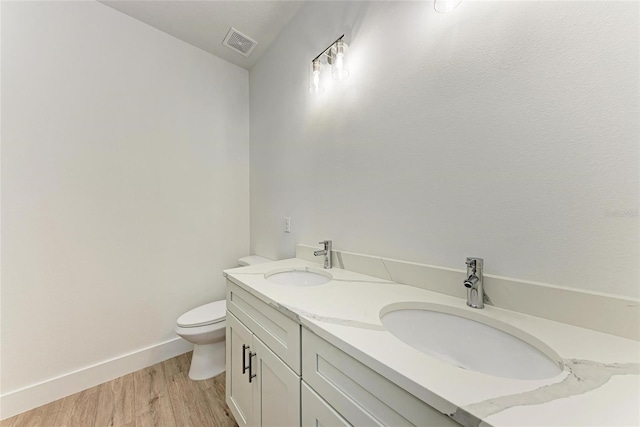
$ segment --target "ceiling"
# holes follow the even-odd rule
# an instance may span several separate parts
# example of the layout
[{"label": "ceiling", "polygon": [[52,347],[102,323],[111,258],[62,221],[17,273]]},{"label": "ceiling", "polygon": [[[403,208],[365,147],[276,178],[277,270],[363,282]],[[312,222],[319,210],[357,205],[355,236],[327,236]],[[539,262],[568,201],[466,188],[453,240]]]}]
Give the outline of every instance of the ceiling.
[{"label": "ceiling", "polygon": [[[224,1],[156,0],[118,0],[98,0],[102,3],[140,21],[246,69],[250,69],[254,65],[285,26],[297,12],[304,1],[279,1],[263,0],[255,1],[233,0]],[[259,43],[248,58],[221,44],[231,26]]]}]

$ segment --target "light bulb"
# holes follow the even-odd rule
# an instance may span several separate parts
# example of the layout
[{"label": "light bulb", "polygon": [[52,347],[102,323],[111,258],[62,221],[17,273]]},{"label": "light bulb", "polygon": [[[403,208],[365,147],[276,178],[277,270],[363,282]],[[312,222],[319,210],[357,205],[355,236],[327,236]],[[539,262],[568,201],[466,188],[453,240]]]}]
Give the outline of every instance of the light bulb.
[{"label": "light bulb", "polygon": [[320,81],[321,64],[319,58],[312,61],[310,69],[310,80],[309,89],[310,93],[315,94],[320,94],[324,92],[324,88],[321,86]]},{"label": "light bulb", "polygon": [[332,61],[332,75],[333,79],[337,80],[341,80],[346,79],[349,75],[348,65],[346,55],[348,49],[348,45],[344,42],[342,40],[338,40],[331,49]]}]

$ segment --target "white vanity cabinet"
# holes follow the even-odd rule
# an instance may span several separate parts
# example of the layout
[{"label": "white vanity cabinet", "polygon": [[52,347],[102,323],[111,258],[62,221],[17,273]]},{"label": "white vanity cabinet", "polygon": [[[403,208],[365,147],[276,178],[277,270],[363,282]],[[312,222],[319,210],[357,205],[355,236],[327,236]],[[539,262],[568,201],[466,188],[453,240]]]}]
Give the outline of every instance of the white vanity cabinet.
[{"label": "white vanity cabinet", "polygon": [[[300,426],[300,386],[300,325],[231,282],[228,282],[227,298],[226,339],[227,364],[226,383],[226,397],[227,403],[239,426]],[[298,372],[293,371],[293,366],[297,366]]]},{"label": "white vanity cabinet", "polygon": [[233,282],[228,281],[227,291],[226,348],[227,353],[226,400],[239,426],[307,427],[386,426],[459,426],[457,423],[382,376],[354,358],[305,328],[273,306],[264,302]]}]

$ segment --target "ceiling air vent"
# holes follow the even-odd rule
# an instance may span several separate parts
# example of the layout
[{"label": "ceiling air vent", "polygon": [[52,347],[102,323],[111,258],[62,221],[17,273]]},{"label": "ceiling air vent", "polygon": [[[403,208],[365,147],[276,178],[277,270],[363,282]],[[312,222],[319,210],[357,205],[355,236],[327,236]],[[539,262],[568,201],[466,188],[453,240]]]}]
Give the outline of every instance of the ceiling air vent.
[{"label": "ceiling air vent", "polygon": [[230,28],[223,42],[223,46],[224,45],[248,58],[251,53],[257,44],[257,42],[233,28]]}]

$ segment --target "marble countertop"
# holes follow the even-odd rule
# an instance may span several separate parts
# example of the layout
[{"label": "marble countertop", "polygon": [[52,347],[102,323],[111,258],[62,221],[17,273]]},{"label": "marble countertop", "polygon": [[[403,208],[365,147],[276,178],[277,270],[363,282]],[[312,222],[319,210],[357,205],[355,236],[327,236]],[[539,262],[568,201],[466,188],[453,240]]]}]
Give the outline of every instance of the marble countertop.
[{"label": "marble countertop", "polygon": [[[470,309],[462,299],[337,268],[327,270],[334,278],[322,286],[296,287],[273,284],[264,278],[265,273],[282,268],[318,268],[317,264],[296,258],[226,270],[225,275],[232,281],[295,320],[310,330],[433,407],[465,426],[601,426],[640,425],[640,342],[486,305],[484,310]],[[565,368],[558,376],[544,380],[519,380],[492,376],[460,368],[426,355],[404,343],[385,330],[380,319],[380,312],[386,305],[405,302],[420,302],[443,305],[465,310],[508,324],[543,342],[562,358]]]}]

